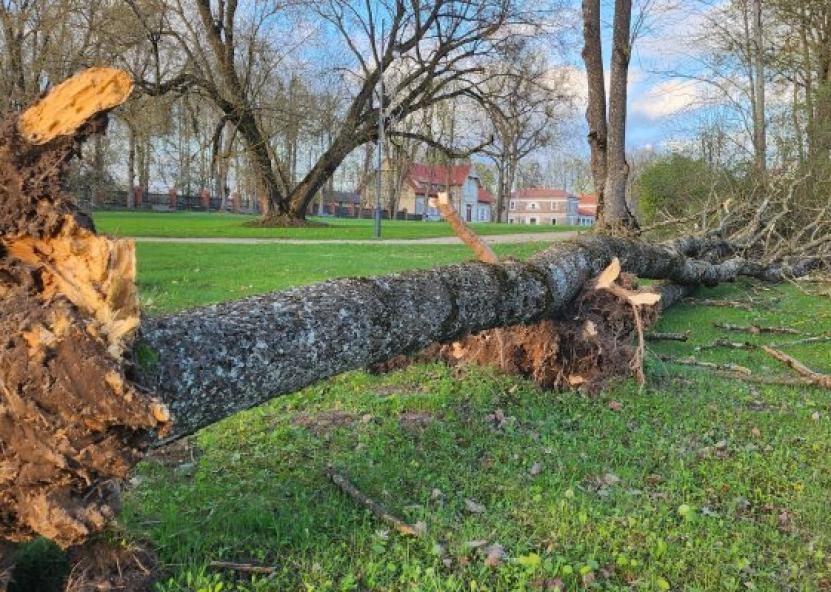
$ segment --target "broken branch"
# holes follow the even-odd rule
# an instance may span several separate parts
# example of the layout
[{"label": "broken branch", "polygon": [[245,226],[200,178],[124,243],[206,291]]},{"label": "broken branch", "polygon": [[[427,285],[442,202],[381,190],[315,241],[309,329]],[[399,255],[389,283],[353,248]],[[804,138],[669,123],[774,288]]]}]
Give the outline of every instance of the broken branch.
[{"label": "broken branch", "polygon": [[714,322],[713,326],[727,331],[740,332],[744,332],[757,335],[762,333],[779,334],[790,334],[797,335],[801,333],[797,330],[789,327],[784,327],[749,325],[739,325],[723,322]]},{"label": "broken branch", "polygon": [[411,525],[392,514],[378,502],[374,500],[360,490],[343,474],[339,472],[329,465],[325,470],[325,473],[329,479],[345,493],[358,503],[363,506],[371,512],[378,518],[392,527],[401,534],[407,536],[421,536],[425,531],[425,525],[422,523]]},{"label": "broken branch", "polygon": [[800,361],[785,353],[768,346],[760,346],[767,354],[788,366],[803,378],[806,383],[827,389],[831,389],[831,375],[818,373],[809,368]]},{"label": "broken branch", "polygon": [[462,219],[450,201],[448,192],[439,192],[437,198],[430,198],[430,205],[437,208],[441,215],[450,225],[456,235],[474,251],[478,260],[485,263],[498,263],[499,259],[489,245],[480,237],[474,232],[470,228]]}]

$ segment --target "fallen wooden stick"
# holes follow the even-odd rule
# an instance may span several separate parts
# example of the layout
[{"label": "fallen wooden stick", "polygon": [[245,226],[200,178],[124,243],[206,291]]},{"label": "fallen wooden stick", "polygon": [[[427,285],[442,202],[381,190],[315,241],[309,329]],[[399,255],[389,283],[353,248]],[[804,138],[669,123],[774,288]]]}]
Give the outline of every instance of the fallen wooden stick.
[{"label": "fallen wooden stick", "polygon": [[682,333],[666,332],[657,332],[646,334],[645,337],[647,341],[677,341],[684,342],[688,341],[691,331],[688,330]]},{"label": "fallen wooden stick", "polygon": [[720,348],[744,350],[751,350],[756,348],[757,346],[748,342],[733,342],[727,339],[720,338],[711,343],[696,347],[694,351],[703,351]]},{"label": "fallen wooden stick", "polygon": [[418,537],[425,533],[426,528],[423,523],[418,523],[411,525],[392,514],[378,502],[374,500],[357,488],[346,476],[330,466],[325,469],[325,473],[329,479],[345,493],[349,495],[353,500],[362,505],[373,513],[378,518],[391,526],[402,535]]},{"label": "fallen wooden stick", "polygon": [[217,561],[211,561],[208,567],[222,569],[228,569],[236,571],[249,573],[270,574],[275,574],[278,568],[251,564]]},{"label": "fallen wooden stick", "polygon": [[704,368],[742,374],[748,376],[752,375],[752,371],[748,368],[732,363],[720,364],[696,360],[697,359],[691,357],[677,358],[661,354],[657,354],[657,358],[663,361],[675,364],[699,367]]},{"label": "fallen wooden stick", "polygon": [[746,302],[732,301],[712,299],[699,299],[689,298],[684,300],[690,304],[699,305],[717,307],[735,308],[748,311],[752,310],[753,308],[751,304]]},{"label": "fallen wooden stick", "polygon": [[713,326],[724,330],[736,332],[746,332],[752,334],[760,334],[764,333],[779,334],[790,334],[797,335],[801,333],[797,330],[789,327],[780,327],[770,326],[770,327],[754,325],[739,325],[728,323],[718,322],[714,322]]},{"label": "fallen wooden stick", "polygon": [[788,347],[789,346],[824,342],[831,341],[831,335],[819,335],[796,340],[788,342],[783,342],[775,344],[770,344],[769,347],[776,348]]},{"label": "fallen wooden stick", "polygon": [[762,348],[768,355],[784,363],[802,377],[805,383],[821,387],[827,389],[831,389],[831,375],[818,373],[812,370],[798,360],[780,351],[768,346],[763,345]]}]

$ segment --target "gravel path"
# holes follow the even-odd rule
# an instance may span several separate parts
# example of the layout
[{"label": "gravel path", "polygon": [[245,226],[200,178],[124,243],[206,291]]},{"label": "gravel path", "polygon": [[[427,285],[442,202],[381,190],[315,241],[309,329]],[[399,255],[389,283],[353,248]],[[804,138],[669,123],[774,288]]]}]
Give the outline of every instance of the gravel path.
[{"label": "gravel path", "polygon": [[[379,240],[347,239],[316,239],[217,237],[206,238],[190,237],[123,237],[139,242],[151,242],[197,244],[313,244],[398,245],[438,245],[461,244],[461,240],[456,237],[443,237],[412,239],[383,239]],[[495,244],[566,240],[577,236],[578,231],[564,231],[560,232],[528,233],[482,236],[483,240],[488,243]]]}]

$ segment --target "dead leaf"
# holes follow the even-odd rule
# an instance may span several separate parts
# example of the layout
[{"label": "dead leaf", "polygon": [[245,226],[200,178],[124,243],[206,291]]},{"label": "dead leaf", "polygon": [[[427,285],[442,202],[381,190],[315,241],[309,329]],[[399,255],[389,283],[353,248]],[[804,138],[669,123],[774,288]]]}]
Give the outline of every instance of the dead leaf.
[{"label": "dead leaf", "polygon": [[595,281],[595,285],[596,289],[602,289],[609,288],[619,276],[621,271],[620,261],[616,256],[612,261],[598,276]]},{"label": "dead leaf", "polygon": [[756,438],[762,437],[761,436],[761,432],[758,427],[753,427],[751,430],[751,435]]},{"label": "dead leaf", "polygon": [[483,513],[487,510],[485,506],[473,500],[467,498],[463,501],[465,502],[465,507],[468,511],[472,513],[479,514]]},{"label": "dead leaf", "polygon": [[539,462],[535,462],[532,466],[529,471],[530,476],[535,476],[539,474],[542,470],[542,464]]},{"label": "dead leaf", "polygon": [[613,411],[617,412],[621,411],[623,407],[621,403],[615,400],[613,400],[608,403],[609,410],[610,409]]},{"label": "dead leaf", "polygon": [[504,549],[500,544],[494,543],[485,549],[486,555],[484,562],[487,567],[495,567],[502,563],[502,560],[504,556]]}]

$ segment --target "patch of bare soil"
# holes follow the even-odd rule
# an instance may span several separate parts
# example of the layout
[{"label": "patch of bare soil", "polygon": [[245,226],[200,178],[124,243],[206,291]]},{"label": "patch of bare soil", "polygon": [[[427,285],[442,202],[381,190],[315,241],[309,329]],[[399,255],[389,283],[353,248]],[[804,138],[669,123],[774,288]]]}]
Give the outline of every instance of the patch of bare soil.
[{"label": "patch of bare soil", "polygon": [[197,446],[194,438],[183,438],[168,445],[151,450],[146,457],[147,460],[154,461],[164,466],[179,466],[184,463],[195,463],[205,452]]},{"label": "patch of bare soil", "polygon": [[420,431],[426,428],[436,420],[436,418],[433,414],[425,412],[404,412],[399,415],[399,423],[402,428],[409,431]]},{"label": "patch of bare soil", "polygon": [[333,430],[342,427],[350,426],[358,420],[357,416],[348,412],[335,410],[325,411],[315,414],[301,413],[297,415],[293,421],[294,425],[306,428],[319,437],[327,434]]},{"label": "patch of bare soil", "polygon": [[70,553],[70,559],[73,565],[66,582],[65,592],[102,592],[106,591],[133,592],[145,592],[151,590],[153,585],[161,576],[158,560],[153,552],[147,547],[134,543],[121,544],[104,540],[94,540],[79,547],[73,548]]}]

